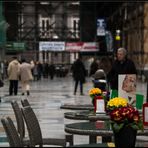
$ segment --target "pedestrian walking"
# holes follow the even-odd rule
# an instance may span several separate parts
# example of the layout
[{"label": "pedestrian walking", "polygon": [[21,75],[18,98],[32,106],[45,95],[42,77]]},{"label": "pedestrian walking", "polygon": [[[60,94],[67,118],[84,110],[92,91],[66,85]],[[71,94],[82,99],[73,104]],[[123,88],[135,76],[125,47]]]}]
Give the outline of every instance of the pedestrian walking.
[{"label": "pedestrian walking", "polygon": [[53,80],[55,73],[55,67],[53,63],[52,62],[49,66],[49,71],[50,79]]},{"label": "pedestrian walking", "polygon": [[4,62],[2,60],[0,63],[0,71],[2,80],[4,80],[5,76],[4,75],[5,68],[4,70]]},{"label": "pedestrian walking", "polygon": [[44,62],[43,65],[43,76],[44,78],[48,78],[49,70],[49,64],[46,62]]},{"label": "pedestrian walking", "polygon": [[39,78],[38,73],[38,66],[37,62],[34,62],[34,66],[32,70],[32,74],[33,74],[34,81],[38,80],[38,76]]},{"label": "pedestrian walking", "polygon": [[82,61],[81,62],[81,58],[78,58],[73,64],[71,70],[72,70],[73,76],[75,83],[74,91],[74,95],[76,95],[78,84],[79,82],[80,86],[80,94],[83,95],[84,95],[83,92],[83,83],[85,82],[86,70],[84,65]]},{"label": "pedestrian walking", "polygon": [[29,63],[27,63],[25,59],[22,59],[22,63],[20,67],[20,78],[22,86],[22,95],[25,95],[25,91],[29,97],[30,94],[30,81],[33,80],[32,70],[34,66],[34,62],[32,61]]},{"label": "pedestrian walking", "polygon": [[20,64],[17,59],[17,57],[13,57],[11,62],[9,63],[7,71],[8,72],[9,86],[9,94],[10,96],[14,94],[15,95],[17,95],[18,91],[18,84],[19,78],[20,68]]},{"label": "pedestrian walking", "polygon": [[41,78],[43,74],[43,67],[41,63],[39,62],[41,61],[37,61],[37,66],[38,76],[37,80],[41,80]]}]

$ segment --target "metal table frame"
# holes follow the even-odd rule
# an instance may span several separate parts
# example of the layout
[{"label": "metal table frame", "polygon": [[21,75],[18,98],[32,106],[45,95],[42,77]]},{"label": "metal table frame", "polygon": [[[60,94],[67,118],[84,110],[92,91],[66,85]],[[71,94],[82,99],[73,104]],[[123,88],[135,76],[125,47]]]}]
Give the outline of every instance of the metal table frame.
[{"label": "metal table frame", "polygon": [[[65,132],[73,134],[84,135],[88,135],[89,137],[89,143],[96,143],[96,136],[105,136],[103,137],[108,136],[106,137],[111,136],[109,137],[113,136],[113,131],[110,129],[105,129],[97,128],[94,126],[94,122],[81,122],[77,123],[67,124],[65,126]],[[138,130],[137,133],[138,136],[148,136],[148,129],[144,129],[144,131]],[[85,127],[89,126],[89,128],[87,128]],[[84,129],[85,128],[87,129]]]}]

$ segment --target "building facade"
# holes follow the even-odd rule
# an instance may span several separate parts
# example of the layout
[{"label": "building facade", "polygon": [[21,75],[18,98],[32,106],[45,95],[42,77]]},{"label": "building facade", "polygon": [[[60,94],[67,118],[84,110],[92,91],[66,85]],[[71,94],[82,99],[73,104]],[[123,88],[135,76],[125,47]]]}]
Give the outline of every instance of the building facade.
[{"label": "building facade", "polygon": [[[70,57],[77,58],[79,53],[73,53],[62,51],[55,52],[53,51],[42,52],[44,53],[39,52],[39,41],[47,41],[51,42],[55,41],[74,42],[96,42],[99,44],[98,48],[98,52],[92,53],[93,52],[86,53],[84,52],[80,55],[97,56],[101,55],[100,51],[104,52],[104,56],[107,55],[107,46],[106,37],[100,37],[96,35],[97,20],[98,18],[105,19],[106,23],[106,29],[112,34],[113,40],[113,45],[112,56],[115,53],[117,48],[121,46],[125,47],[128,51],[129,56],[133,59],[139,71],[142,71],[148,67],[148,57],[147,59],[148,49],[147,42],[148,38],[147,34],[148,18],[148,2],[92,2],[70,1],[72,2],[65,1],[61,2],[37,1],[20,1],[16,2],[4,2],[4,11],[6,22],[10,25],[7,29],[7,41],[23,42],[27,45],[25,51],[19,53],[20,56],[30,57],[30,59],[36,60],[41,59],[51,61],[54,59],[58,59],[58,63],[70,63]],[[119,36],[121,37],[116,40],[116,36],[117,30],[120,30]],[[5,53],[9,56],[9,51]]]}]

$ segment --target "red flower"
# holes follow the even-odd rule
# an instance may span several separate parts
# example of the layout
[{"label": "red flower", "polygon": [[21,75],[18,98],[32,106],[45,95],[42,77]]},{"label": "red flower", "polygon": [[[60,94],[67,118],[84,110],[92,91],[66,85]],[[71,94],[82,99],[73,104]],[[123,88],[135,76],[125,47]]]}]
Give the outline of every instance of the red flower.
[{"label": "red flower", "polygon": [[117,109],[113,110],[111,113],[110,111],[111,120],[118,121],[119,123],[122,119],[122,117],[120,113],[119,109]]},{"label": "red flower", "polygon": [[138,122],[140,119],[139,112],[130,106],[125,107],[117,108],[115,109],[111,112],[110,113],[111,120],[118,122],[124,122],[124,120],[128,121],[129,122],[135,122],[133,121]]},{"label": "red flower", "polygon": [[140,116],[138,110],[137,110],[132,106],[128,105],[124,107],[123,106],[116,108],[115,108],[111,111],[109,112],[112,123],[112,127],[117,133],[123,126],[127,126],[130,125],[133,129],[137,130],[138,129],[143,129],[143,124]]}]

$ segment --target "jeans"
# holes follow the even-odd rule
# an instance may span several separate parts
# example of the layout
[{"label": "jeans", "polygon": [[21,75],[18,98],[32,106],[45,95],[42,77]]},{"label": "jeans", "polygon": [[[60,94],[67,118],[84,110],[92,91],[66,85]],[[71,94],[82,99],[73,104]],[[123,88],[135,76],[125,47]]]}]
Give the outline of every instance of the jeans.
[{"label": "jeans", "polygon": [[83,94],[83,83],[79,80],[75,80],[75,86],[74,93],[78,92],[77,91],[78,83],[80,84],[80,93]]}]

